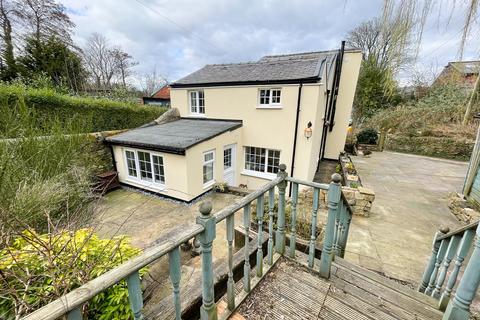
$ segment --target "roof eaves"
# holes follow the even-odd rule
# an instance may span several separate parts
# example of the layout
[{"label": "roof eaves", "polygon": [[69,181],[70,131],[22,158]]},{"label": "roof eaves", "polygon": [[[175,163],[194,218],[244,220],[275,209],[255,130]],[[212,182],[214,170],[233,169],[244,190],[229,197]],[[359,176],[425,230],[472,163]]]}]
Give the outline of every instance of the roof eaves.
[{"label": "roof eaves", "polygon": [[317,82],[322,79],[317,75],[315,76],[295,79],[281,80],[269,80],[247,81],[225,81],[221,82],[191,83],[175,83],[171,84],[171,88],[189,88],[206,87],[229,86],[255,85],[286,84],[296,84],[301,82],[306,83],[312,83]]}]

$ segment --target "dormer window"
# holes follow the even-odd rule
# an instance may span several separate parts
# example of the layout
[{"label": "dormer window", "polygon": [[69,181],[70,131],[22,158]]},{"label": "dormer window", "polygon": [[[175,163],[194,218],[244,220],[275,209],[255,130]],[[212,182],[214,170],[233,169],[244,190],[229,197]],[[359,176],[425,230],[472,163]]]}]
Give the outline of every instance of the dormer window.
[{"label": "dormer window", "polygon": [[270,89],[260,89],[259,94],[259,107],[281,107],[281,89],[279,88],[272,88]]},{"label": "dormer window", "polygon": [[191,91],[189,92],[190,98],[190,112],[193,114],[199,114],[204,115],[205,113],[205,108],[204,91],[202,90],[194,90],[196,91]]}]

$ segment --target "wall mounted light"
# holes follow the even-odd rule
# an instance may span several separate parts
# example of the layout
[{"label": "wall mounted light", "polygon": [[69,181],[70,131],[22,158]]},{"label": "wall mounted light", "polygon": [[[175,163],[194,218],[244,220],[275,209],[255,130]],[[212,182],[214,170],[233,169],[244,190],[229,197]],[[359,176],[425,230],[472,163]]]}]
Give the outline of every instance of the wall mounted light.
[{"label": "wall mounted light", "polygon": [[307,139],[308,140],[312,135],[313,130],[312,130],[311,126],[312,128],[312,124],[313,123],[309,122],[308,121],[307,128],[304,129],[304,135]]}]

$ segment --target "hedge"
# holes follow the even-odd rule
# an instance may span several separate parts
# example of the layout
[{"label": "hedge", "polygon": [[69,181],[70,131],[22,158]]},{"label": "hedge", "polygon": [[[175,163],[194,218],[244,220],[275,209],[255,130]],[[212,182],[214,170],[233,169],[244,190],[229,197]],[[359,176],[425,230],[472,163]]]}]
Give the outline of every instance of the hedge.
[{"label": "hedge", "polygon": [[92,132],[133,128],[149,122],[160,116],[166,109],[161,107],[145,106],[138,104],[101,99],[71,96],[59,93],[49,89],[31,89],[21,85],[12,85],[0,84],[0,103],[6,103],[12,107],[18,106],[19,102],[24,102],[28,108],[33,108],[38,116],[38,126],[42,126],[51,121],[48,120],[57,119],[64,123],[68,123],[75,119],[80,120],[85,131]]}]

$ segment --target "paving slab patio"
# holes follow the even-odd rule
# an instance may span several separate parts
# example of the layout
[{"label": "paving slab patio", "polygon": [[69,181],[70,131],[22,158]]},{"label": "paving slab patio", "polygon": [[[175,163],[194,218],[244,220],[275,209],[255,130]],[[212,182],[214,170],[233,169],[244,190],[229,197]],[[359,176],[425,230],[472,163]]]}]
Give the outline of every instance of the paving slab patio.
[{"label": "paving slab patio", "polygon": [[446,201],[450,192],[461,192],[468,163],[390,152],[374,152],[369,158],[357,156],[352,158],[364,186],[374,189],[376,196],[370,217],[354,216],[346,250],[346,259],[363,267],[382,273],[389,277],[404,280],[416,285],[419,281],[431,252],[432,237],[441,225],[447,225],[452,229],[461,225],[450,212]]}]

